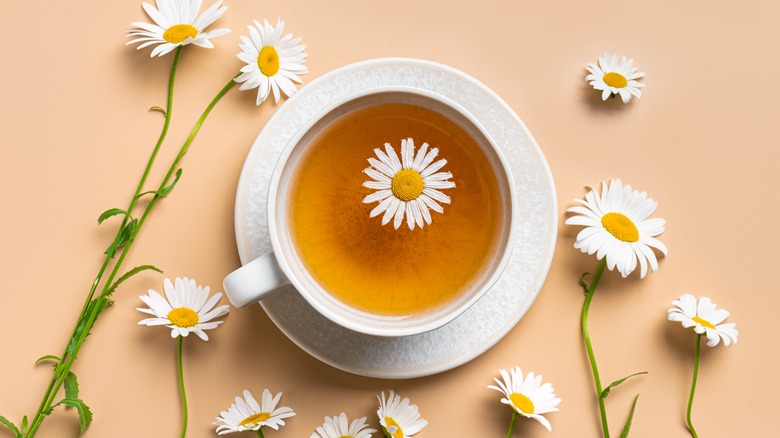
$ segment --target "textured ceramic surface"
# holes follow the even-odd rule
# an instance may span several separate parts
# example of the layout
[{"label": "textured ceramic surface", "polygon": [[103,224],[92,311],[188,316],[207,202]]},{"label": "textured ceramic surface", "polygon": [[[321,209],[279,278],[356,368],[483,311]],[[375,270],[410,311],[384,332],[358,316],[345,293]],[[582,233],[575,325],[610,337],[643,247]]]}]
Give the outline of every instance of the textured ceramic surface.
[{"label": "textured ceramic surface", "polygon": [[554,184],[547,162],[527,128],[509,106],[487,87],[461,72],[437,63],[412,59],[386,58],[352,64],[328,73],[304,87],[278,110],[257,137],[244,165],[236,198],[236,231],[239,254],[244,264],[271,250],[267,213],[268,188],[277,158],[287,143],[309,119],[335,100],[364,89],[388,86],[409,86],[440,94],[458,103],[475,116],[502,151],[513,174],[517,200],[515,212],[516,238],[511,257],[503,274],[485,296],[448,325],[421,335],[390,338],[360,334],[341,327],[319,314],[294,290],[281,292],[263,300],[262,305],[271,319],[292,341],[316,358],[345,371],[368,376],[388,378],[410,378],[438,373],[466,363],[491,347],[516,325],[534,301],[543,283],[552,259],[557,229],[557,210]]}]

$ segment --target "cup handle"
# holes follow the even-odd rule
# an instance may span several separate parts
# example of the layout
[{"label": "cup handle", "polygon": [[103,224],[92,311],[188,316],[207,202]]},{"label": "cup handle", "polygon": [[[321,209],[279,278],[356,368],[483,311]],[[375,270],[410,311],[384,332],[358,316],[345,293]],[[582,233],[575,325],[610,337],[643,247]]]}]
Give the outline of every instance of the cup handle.
[{"label": "cup handle", "polygon": [[290,284],[289,281],[280,268],[272,251],[255,259],[226,276],[223,282],[223,289],[233,306],[240,308],[252,303],[257,302]]}]

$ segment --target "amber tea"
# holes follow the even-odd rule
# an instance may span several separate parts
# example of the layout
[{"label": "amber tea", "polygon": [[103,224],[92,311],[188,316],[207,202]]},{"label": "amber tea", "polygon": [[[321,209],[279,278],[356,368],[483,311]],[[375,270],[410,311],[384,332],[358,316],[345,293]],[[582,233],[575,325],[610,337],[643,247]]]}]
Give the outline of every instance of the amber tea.
[{"label": "amber tea", "polygon": [[[297,162],[289,189],[290,233],[302,263],[311,276],[331,295],[348,306],[373,314],[396,316],[417,314],[443,308],[465,296],[500,259],[499,249],[507,220],[508,201],[502,198],[502,191],[491,160],[472,136],[458,124],[436,111],[411,103],[383,103],[349,110],[335,118],[313,136]],[[370,178],[362,171],[370,166],[367,159],[374,156],[374,150],[389,142],[400,155],[401,138],[413,137],[417,148],[424,142],[440,150],[437,159],[445,158],[455,186],[446,192],[452,203],[442,205],[444,213],[431,212],[432,224],[412,230],[405,223],[397,230],[392,223],[382,226],[382,215],[371,218],[369,213],[377,204],[361,202],[372,190],[362,185]]]}]

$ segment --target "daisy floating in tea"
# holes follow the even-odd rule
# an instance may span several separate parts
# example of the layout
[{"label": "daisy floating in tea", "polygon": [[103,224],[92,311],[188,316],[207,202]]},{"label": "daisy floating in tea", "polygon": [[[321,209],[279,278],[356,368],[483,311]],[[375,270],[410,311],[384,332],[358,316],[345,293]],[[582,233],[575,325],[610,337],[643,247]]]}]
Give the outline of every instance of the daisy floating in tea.
[{"label": "daisy floating in tea", "polygon": [[429,209],[439,213],[445,212],[439,203],[450,204],[450,198],[439,190],[454,188],[456,184],[449,180],[453,177],[451,172],[437,172],[447,164],[447,160],[443,159],[433,162],[439,151],[437,147],[428,151],[428,143],[423,143],[415,156],[413,138],[402,139],[400,160],[391,143],[385,143],[385,153],[378,148],[374,149],[377,158],[367,158],[371,166],[363,171],[373,180],[365,182],[363,186],[376,191],[363,199],[363,203],[380,202],[370,213],[370,218],[384,213],[381,225],[386,225],[392,218],[395,230],[400,227],[405,215],[407,224],[412,231],[417,226],[422,228],[426,222],[429,226],[432,221]]}]

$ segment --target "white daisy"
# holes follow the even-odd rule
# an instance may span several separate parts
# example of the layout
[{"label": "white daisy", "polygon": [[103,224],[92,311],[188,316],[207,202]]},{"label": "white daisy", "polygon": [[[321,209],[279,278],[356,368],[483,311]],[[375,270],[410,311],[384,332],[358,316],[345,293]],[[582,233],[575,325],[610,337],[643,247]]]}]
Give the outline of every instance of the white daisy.
[{"label": "white daisy", "polygon": [[342,412],[339,416],[329,417],[325,416],[323,425],[316,428],[316,432],[312,433],[311,438],[371,438],[373,433],[377,431],[371,428],[367,428],[366,422],[367,418],[363,417],[356,419],[349,423],[346,414]]},{"label": "white daisy", "polygon": [[487,387],[503,393],[505,397],[501,399],[501,402],[510,406],[518,413],[524,416],[538,421],[551,432],[551,424],[542,414],[559,411],[557,407],[562,400],[555,397],[554,391],[550,383],[541,384],[542,375],[535,376],[532,371],[524,378],[520,368],[516,367],[511,370],[511,375],[505,370],[499,369],[503,382],[497,378],[493,378],[498,385]]},{"label": "white daisy", "polygon": [[276,430],[285,425],[284,419],[296,415],[294,411],[288,407],[275,408],[282,396],[281,392],[272,397],[270,392],[267,388],[263,390],[262,405],[259,405],[248,390],[243,391],[244,398],[236,396],[235,401],[227,411],[222,411],[214,424],[218,426],[216,431],[219,435],[250,430],[256,431],[266,426]]},{"label": "white daisy", "polygon": [[593,63],[588,64],[587,69],[590,73],[585,79],[597,90],[602,90],[602,100],[606,100],[611,95],[619,95],[624,103],[628,103],[633,95],[641,100],[641,88],[646,85],[635,80],[645,76],[645,73],[638,72],[636,67],[632,67],[633,59],[627,59],[625,56],[618,60],[616,53],[611,56],[606,52],[604,56],[599,58],[598,65]]},{"label": "white daisy", "polygon": [[308,69],[302,65],[308,56],[304,51],[307,45],[298,44],[302,38],[293,38],[292,34],[288,34],[282,37],[284,23],[280,18],[275,28],[269,24],[267,20],[262,25],[258,22],[254,21],[255,26],[248,26],[250,37],[241,36],[241,52],[236,56],[246,64],[235,81],[241,83],[240,90],[247,90],[259,87],[256,104],[260,105],[269,95],[272,90],[276,104],[280,99],[280,89],[290,98],[296,91],[296,85],[292,82],[303,83],[298,75],[309,73]]},{"label": "white daisy", "polygon": [[721,339],[726,347],[736,343],[738,334],[735,323],[720,324],[731,314],[724,309],[717,309],[708,297],[702,297],[697,301],[696,297],[690,294],[685,294],[671,303],[676,307],[668,309],[668,320],[677,321],[687,328],[693,327],[694,331],[700,335],[705,334],[708,340],[707,345],[711,347],[718,345]]},{"label": "white daisy", "polygon": [[228,7],[221,7],[222,0],[218,1],[198,16],[202,0],[156,0],[157,8],[147,3],[142,4],[143,8],[155,24],[140,22],[131,23],[135,28],[128,33],[127,37],[138,37],[125,44],[141,43],[136,49],[158,44],[151,52],[151,56],[162,56],[170,52],[180,45],[194,44],[206,48],[212,48],[213,44],[210,39],[227,34],[231,30],[223,28],[213,30],[209,32],[204,32],[205,28],[221,17]]},{"label": "white daisy", "polygon": [[214,308],[223,293],[217,293],[209,299],[209,287],[197,286],[196,281],[185,278],[175,278],[175,287],[167,277],[164,281],[164,293],[168,300],[152,289],[148,289],[148,294],[139,297],[150,308],[136,308],[140,311],[155,316],[141,321],[138,323],[149,326],[165,325],[172,329],[171,337],[181,336],[186,337],[190,333],[194,333],[204,340],[209,340],[204,330],[214,329],[224,321],[211,321],[212,319],[228,313],[228,306],[224,305]]},{"label": "white daisy", "polygon": [[424,419],[420,418],[417,405],[410,405],[409,397],[402,399],[391,390],[387,399],[385,397],[384,391],[379,398],[380,406],[377,412],[382,429],[388,434],[394,438],[405,438],[416,434],[425,427],[429,423]]},{"label": "white daisy", "polygon": [[453,177],[452,172],[437,172],[448,163],[446,158],[433,162],[439,151],[437,147],[428,151],[428,144],[424,142],[415,156],[413,138],[401,140],[401,157],[400,161],[390,142],[385,144],[385,153],[378,148],[374,149],[377,159],[373,158],[368,159],[371,166],[363,171],[373,180],[365,182],[363,186],[377,191],[363,198],[363,203],[380,202],[370,213],[371,218],[383,213],[382,225],[386,225],[393,217],[395,230],[399,228],[405,215],[407,224],[412,231],[417,226],[422,228],[425,222],[430,225],[432,220],[429,209],[439,213],[445,212],[439,203],[450,204],[451,198],[439,190],[454,188],[456,183],[448,180]]},{"label": "white daisy", "polygon": [[594,188],[586,194],[585,200],[574,200],[583,205],[571,207],[567,211],[575,214],[566,220],[565,224],[586,226],[577,236],[574,247],[589,254],[596,253],[599,261],[606,256],[607,266],[611,271],[616,267],[625,279],[637,266],[637,259],[641,267],[641,278],[646,277],[648,261],[654,273],[658,268],[657,258],[651,248],[655,248],[666,255],[667,247],[655,237],[664,232],[666,222],[660,218],[648,218],[656,209],[658,204],[647,196],[646,192],[633,191],[629,185],[624,186],[619,179],[611,179],[609,186],[603,181],[601,195]]}]

